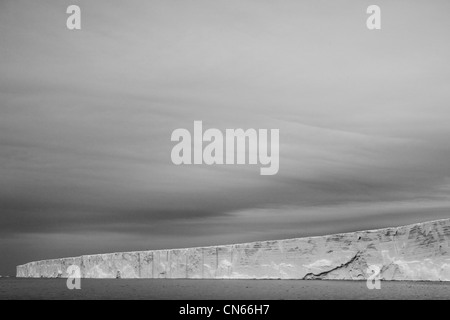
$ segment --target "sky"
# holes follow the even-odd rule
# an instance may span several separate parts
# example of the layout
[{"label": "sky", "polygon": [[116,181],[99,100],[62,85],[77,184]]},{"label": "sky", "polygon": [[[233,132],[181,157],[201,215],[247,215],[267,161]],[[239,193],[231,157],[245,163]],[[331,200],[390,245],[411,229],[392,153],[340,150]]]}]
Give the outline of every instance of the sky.
[{"label": "sky", "polygon": [[[198,0],[64,1],[0,0],[0,275],[15,275],[15,266],[29,261],[88,254],[213,245],[299,237],[386,227],[450,217],[450,68],[449,1],[378,1],[352,0],[327,1],[285,0]],[[202,120],[204,128],[280,129],[280,168],[277,175],[261,176],[257,165],[174,166],[170,157],[172,148],[171,133],[178,128],[193,130],[193,121]],[[73,3],[81,7],[81,30],[71,31],[66,28],[66,8]],[[381,7],[381,30],[366,29],[366,8],[373,3]]]}]

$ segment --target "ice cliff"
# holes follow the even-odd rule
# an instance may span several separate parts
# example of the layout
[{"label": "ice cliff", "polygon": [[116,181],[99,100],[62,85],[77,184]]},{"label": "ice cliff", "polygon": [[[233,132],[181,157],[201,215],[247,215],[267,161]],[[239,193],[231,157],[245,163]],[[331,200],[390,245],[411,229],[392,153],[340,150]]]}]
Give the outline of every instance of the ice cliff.
[{"label": "ice cliff", "polygon": [[48,260],[28,263],[17,267],[17,277],[42,277],[46,278],[67,277],[67,268],[73,264],[79,267],[83,278],[185,278],[208,279],[325,279],[358,280],[366,279],[370,275],[367,271],[369,266],[379,266],[381,279],[390,280],[450,281],[450,218],[405,226],[322,236],[270,241],[264,241],[241,244],[194,248],[87,255],[79,257]]}]

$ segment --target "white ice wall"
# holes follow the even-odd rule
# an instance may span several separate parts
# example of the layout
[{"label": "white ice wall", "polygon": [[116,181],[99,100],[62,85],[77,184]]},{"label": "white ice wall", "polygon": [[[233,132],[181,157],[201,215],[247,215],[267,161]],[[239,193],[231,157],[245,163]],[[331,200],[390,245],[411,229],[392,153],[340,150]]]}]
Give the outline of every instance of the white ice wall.
[{"label": "white ice wall", "polygon": [[17,277],[42,277],[46,278],[67,277],[67,268],[71,265],[80,266],[82,278],[184,278],[221,279],[334,279],[352,280],[365,279],[369,276],[366,271],[369,265],[376,265],[380,267],[382,280],[415,280],[450,281],[450,219],[441,220],[399,227],[324,236],[260,242],[212,247],[181,249],[90,255],[79,257],[48,260],[30,263],[17,267]]}]

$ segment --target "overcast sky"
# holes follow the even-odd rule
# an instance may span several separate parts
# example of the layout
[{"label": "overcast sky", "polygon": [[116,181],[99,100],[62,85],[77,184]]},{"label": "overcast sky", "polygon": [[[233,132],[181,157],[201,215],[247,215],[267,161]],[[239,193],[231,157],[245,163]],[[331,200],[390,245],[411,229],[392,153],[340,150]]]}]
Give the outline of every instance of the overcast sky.
[{"label": "overcast sky", "polygon": [[[307,236],[382,227],[450,217],[450,86],[449,1],[302,1],[298,0],[156,1],[34,1],[0,0],[0,274],[15,274],[15,265],[34,260],[117,251],[198,246]],[[276,176],[260,176],[258,166],[174,166],[170,160],[172,130],[179,128],[193,129],[193,120],[202,120],[205,128],[247,128],[280,129],[280,170]],[[66,27],[66,7],[77,3],[82,9],[82,31],[69,31]],[[377,3],[382,9],[382,31],[369,31],[366,27],[366,7]]]}]

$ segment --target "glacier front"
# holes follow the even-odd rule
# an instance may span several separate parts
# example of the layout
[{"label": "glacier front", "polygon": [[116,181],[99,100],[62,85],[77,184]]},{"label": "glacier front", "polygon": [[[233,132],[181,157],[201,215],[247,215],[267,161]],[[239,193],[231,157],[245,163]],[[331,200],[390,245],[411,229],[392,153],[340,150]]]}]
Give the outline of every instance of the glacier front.
[{"label": "glacier front", "polygon": [[82,278],[159,278],[228,279],[306,279],[365,280],[373,273],[368,272],[369,266],[377,266],[380,271],[379,276],[383,280],[444,281],[450,281],[450,218],[405,226],[322,236],[207,247],[86,255],[79,257],[56,259],[32,262],[17,267],[17,277],[46,278],[68,277],[67,269],[73,265],[79,267]]}]

